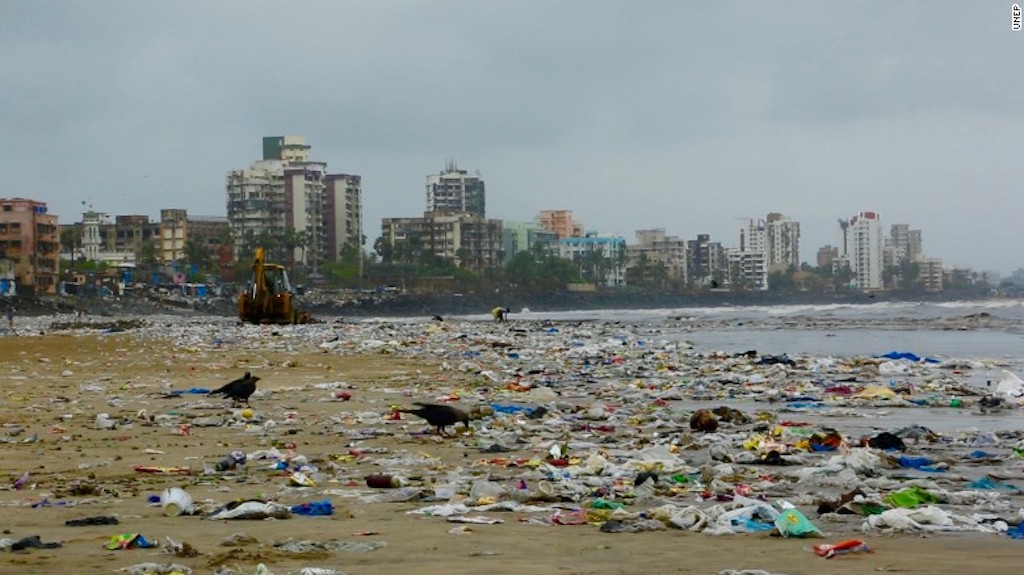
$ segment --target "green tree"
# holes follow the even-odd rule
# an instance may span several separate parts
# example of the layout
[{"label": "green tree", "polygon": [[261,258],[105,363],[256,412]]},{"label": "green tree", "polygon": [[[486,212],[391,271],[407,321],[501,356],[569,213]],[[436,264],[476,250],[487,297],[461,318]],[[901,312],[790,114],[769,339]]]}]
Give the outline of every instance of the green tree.
[{"label": "green tree", "polygon": [[189,238],[185,244],[185,260],[189,265],[194,266],[200,271],[208,271],[212,266],[212,256],[206,242],[196,238]]},{"label": "green tree", "polygon": [[146,271],[151,272],[155,271],[159,261],[157,253],[157,248],[152,240],[142,242],[140,246],[136,264],[142,266]]},{"label": "green tree", "polygon": [[792,273],[780,271],[770,272],[768,279],[768,287],[769,291],[779,293],[789,293],[795,291],[795,284]]},{"label": "green tree", "polygon": [[391,264],[394,260],[395,252],[395,248],[385,237],[381,236],[376,239],[373,246],[375,252],[379,257],[382,264]]},{"label": "green tree", "polygon": [[62,251],[69,254],[71,254],[74,259],[75,251],[81,243],[81,236],[80,229],[68,226],[61,229],[60,236],[60,242]]},{"label": "green tree", "polygon": [[584,254],[579,262],[583,278],[587,281],[599,286],[606,285],[608,272],[611,265],[611,260],[604,255],[602,251],[595,249],[591,249]]},{"label": "green tree", "polygon": [[898,272],[901,282],[900,287],[905,290],[911,291],[917,288],[920,283],[920,277],[921,267],[919,262],[904,260],[899,267]]},{"label": "green tree", "polygon": [[541,269],[540,279],[538,283],[538,288],[545,290],[549,290],[564,289],[566,284],[579,282],[583,279],[580,274],[580,269],[578,264],[570,260],[553,255],[548,255],[543,259]]},{"label": "green tree", "polygon": [[508,282],[520,287],[531,289],[535,288],[540,282],[542,264],[538,259],[536,254],[526,251],[522,251],[513,255],[504,269],[505,277]]}]

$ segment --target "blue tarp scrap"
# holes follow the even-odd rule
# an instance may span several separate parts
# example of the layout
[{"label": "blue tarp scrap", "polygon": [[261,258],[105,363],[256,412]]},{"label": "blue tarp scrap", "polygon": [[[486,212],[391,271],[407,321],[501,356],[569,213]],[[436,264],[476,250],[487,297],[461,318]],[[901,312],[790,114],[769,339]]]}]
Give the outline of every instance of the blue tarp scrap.
[{"label": "blue tarp scrap", "polygon": [[926,363],[940,363],[941,361],[937,359],[929,357],[922,357],[910,352],[891,351],[887,353],[875,357],[896,360],[906,360],[917,363],[923,361]]},{"label": "blue tarp scrap", "polygon": [[489,405],[494,409],[495,412],[507,414],[522,413],[528,415],[534,411],[535,407],[528,407],[503,404],[493,403]]},{"label": "blue tarp scrap", "polygon": [[327,516],[333,514],[333,506],[330,500],[326,499],[322,501],[316,501],[298,504],[290,508],[290,511],[298,515],[309,516]]}]

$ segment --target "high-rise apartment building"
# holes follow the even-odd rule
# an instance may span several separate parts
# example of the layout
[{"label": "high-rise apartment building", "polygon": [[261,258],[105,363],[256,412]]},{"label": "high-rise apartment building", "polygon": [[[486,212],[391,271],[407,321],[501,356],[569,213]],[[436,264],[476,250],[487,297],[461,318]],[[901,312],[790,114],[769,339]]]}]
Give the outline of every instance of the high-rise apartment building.
[{"label": "high-rise apartment building", "polygon": [[323,224],[325,231],[325,259],[332,261],[338,261],[345,246],[363,246],[361,175],[329,174],[324,178],[324,199]]},{"label": "high-rise apartment building", "polygon": [[766,220],[745,219],[739,230],[739,247],[727,250],[726,256],[729,282],[733,285],[738,285],[748,289],[768,289],[768,274],[775,272],[784,273],[799,267],[799,223],[791,220],[781,213],[769,213]]},{"label": "high-rise apartment building", "polygon": [[720,284],[727,274],[725,252],[720,242],[711,242],[709,234],[698,234],[696,240],[687,240],[686,254],[687,278],[687,284],[696,287],[714,287]]},{"label": "high-rise apartment building", "polygon": [[57,293],[57,280],[59,272],[59,257],[60,247],[57,215],[49,214],[46,203],[23,198],[0,199],[0,260],[5,260],[0,269],[9,270],[18,287],[30,292],[53,294]]},{"label": "high-rise apartment building", "polygon": [[799,253],[800,224],[781,213],[769,213],[765,223],[767,266],[769,272],[784,272],[790,269],[799,269],[800,264]]},{"label": "high-rise apartment building", "polygon": [[845,249],[845,256],[849,266],[854,275],[855,286],[860,289],[879,289],[883,288],[882,279],[883,257],[883,235],[880,215],[876,212],[870,211],[862,211],[857,215],[850,218],[848,224],[844,229],[846,242]]},{"label": "high-rise apartment building", "polygon": [[754,289],[763,290],[768,288],[768,238],[764,220],[747,219],[739,229],[739,247],[726,249],[727,275],[730,285],[745,289]]},{"label": "high-rise apartment building", "polygon": [[265,243],[271,258],[291,262],[300,261],[315,269],[323,260],[336,261],[345,245],[362,247],[361,178],[355,175],[327,173],[327,163],[310,160],[310,147],[301,136],[274,136],[263,138],[263,158],[247,169],[231,171],[227,177],[227,203],[228,219],[235,242],[236,253],[249,252],[259,243]]},{"label": "high-rise apartment building", "polygon": [[469,213],[484,217],[486,204],[485,197],[485,183],[478,172],[471,174],[465,170],[459,170],[454,162],[449,162],[441,173],[428,175],[426,179],[426,211],[448,214]]}]

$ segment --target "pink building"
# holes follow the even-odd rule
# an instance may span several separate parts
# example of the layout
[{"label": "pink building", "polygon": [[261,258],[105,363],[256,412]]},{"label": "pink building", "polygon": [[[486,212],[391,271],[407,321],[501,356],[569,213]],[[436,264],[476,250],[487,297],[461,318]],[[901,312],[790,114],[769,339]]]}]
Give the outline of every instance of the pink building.
[{"label": "pink building", "polygon": [[542,228],[556,232],[560,240],[572,237],[583,237],[583,225],[573,221],[573,212],[570,210],[545,210],[540,212],[538,217],[538,221]]},{"label": "pink building", "polygon": [[7,260],[13,270],[14,278],[20,288],[36,293],[56,294],[59,269],[59,255],[60,247],[57,216],[48,214],[46,203],[22,198],[0,199],[0,260]]}]

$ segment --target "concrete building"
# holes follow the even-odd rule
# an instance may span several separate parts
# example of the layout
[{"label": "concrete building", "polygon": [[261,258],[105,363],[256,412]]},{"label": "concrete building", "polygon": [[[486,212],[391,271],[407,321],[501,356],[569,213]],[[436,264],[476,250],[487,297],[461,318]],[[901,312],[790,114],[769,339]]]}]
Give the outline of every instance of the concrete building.
[{"label": "concrete building", "polygon": [[160,243],[157,251],[160,261],[164,263],[183,261],[186,257],[185,245],[187,237],[188,219],[186,209],[162,209],[160,213]]},{"label": "concrete building", "polygon": [[[678,237],[666,235],[665,230],[661,228],[636,230],[635,235],[637,241],[636,245],[627,246],[627,270],[635,270],[644,266],[659,265],[664,267],[668,279],[685,285],[687,280],[686,271],[686,242]],[[645,269],[633,273],[650,274]]]},{"label": "concrete building", "polygon": [[362,249],[361,178],[356,175],[327,173],[327,163],[310,160],[310,147],[301,136],[273,136],[263,138],[263,158],[247,169],[231,171],[226,178],[228,220],[235,243],[236,258],[240,253],[251,253],[258,243],[267,244],[268,256],[280,261],[305,263],[314,271],[322,261],[337,261],[344,246],[354,243]]},{"label": "concrete building", "polygon": [[426,212],[422,218],[382,218],[381,240],[390,247],[394,261],[419,262],[426,256],[433,256],[451,261],[458,267],[479,273],[501,267],[503,260],[502,246],[503,240],[503,221],[488,219],[472,213],[451,214],[440,212]]},{"label": "concrete building", "polygon": [[103,229],[109,226],[109,220],[106,214],[101,213],[90,210],[84,213],[81,224],[81,251],[82,255],[86,261],[102,261],[100,256],[101,252],[107,251],[104,240]]},{"label": "concrete building", "polygon": [[754,289],[763,290],[768,288],[768,237],[764,220],[746,219],[739,229],[739,244],[737,248],[725,249],[727,276],[730,287],[738,289]]},{"label": "concrete building", "polygon": [[148,215],[115,215],[112,221],[108,214],[91,210],[83,213],[81,221],[69,226],[73,229],[74,245],[61,256],[67,259],[84,260],[106,263],[111,266],[137,265],[139,255],[145,245],[152,244],[158,264],[169,264],[187,259],[187,243],[194,239],[207,247],[212,262],[225,260],[224,248],[230,248],[228,221],[225,217],[205,216],[189,216],[184,209],[161,209],[159,221],[151,221]]},{"label": "concrete building", "polygon": [[869,211],[863,211],[849,219],[848,225],[844,229],[846,241],[845,250],[846,261],[854,275],[854,286],[862,290],[875,290],[882,289],[883,252],[883,237],[881,219],[877,212]]},{"label": "concrete building", "polygon": [[542,210],[537,217],[538,221],[543,228],[555,232],[560,240],[572,237],[581,237],[583,234],[583,225],[574,221],[573,212],[570,210]]},{"label": "concrete building", "polygon": [[426,179],[426,211],[449,214],[468,213],[484,217],[486,213],[485,183],[478,172],[471,174],[464,170],[459,170],[454,162],[449,162],[441,173],[428,175]]},{"label": "concrete building", "polygon": [[323,225],[325,232],[325,259],[332,261],[339,261],[342,252],[346,247],[353,246],[359,248],[363,245],[362,202],[361,176],[345,174],[328,174],[324,179],[324,198]]},{"label": "concrete building", "polygon": [[840,251],[838,247],[826,245],[818,249],[816,257],[816,263],[818,268],[832,268],[834,263],[838,260]]},{"label": "concrete building", "polygon": [[694,287],[719,287],[727,277],[727,264],[724,250],[720,242],[711,242],[709,234],[698,234],[696,240],[688,240],[686,249],[687,285]]},{"label": "concrete building", "polygon": [[784,272],[790,269],[799,269],[800,265],[799,247],[800,229],[799,223],[782,214],[773,212],[768,214],[765,224],[765,247],[767,255],[767,262],[768,272]]},{"label": "concrete building", "polygon": [[768,274],[774,272],[785,273],[799,268],[799,223],[791,220],[781,213],[769,213],[766,220],[746,219],[739,229],[739,247],[726,250],[727,276],[731,285],[744,287],[748,289],[768,289]]},{"label": "concrete building", "polygon": [[[893,285],[888,287],[918,287],[930,292],[941,291],[943,284],[942,280],[941,259],[924,257],[922,242],[922,231],[918,229],[911,229],[909,224],[893,224],[890,228],[890,235],[884,240],[883,257],[883,266],[890,271]],[[917,276],[908,281],[903,276],[908,270],[916,267]]]},{"label": "concrete building", "polygon": [[285,226],[284,163],[279,160],[263,160],[255,163],[248,169],[231,171],[227,177],[227,215],[233,238],[236,259],[243,250],[251,249],[258,238],[263,237],[278,241],[283,237]]},{"label": "concrete building", "polygon": [[143,244],[154,241],[159,235],[159,226],[149,221],[149,217],[144,215],[118,215],[113,222],[107,214],[90,210],[83,213],[81,221],[62,227],[71,231],[73,245],[65,246],[61,255],[63,259],[100,262],[112,266],[134,265],[137,251]]},{"label": "concrete building", "polygon": [[918,262],[924,257],[922,246],[922,232],[918,229],[910,229],[909,224],[893,224],[890,228],[890,233],[884,244],[886,251],[890,254],[887,258],[892,260],[888,265],[898,266],[908,262]]},{"label": "concrete building", "polygon": [[[284,230],[278,230],[278,249],[271,252],[282,253],[278,260],[307,265],[313,270],[317,270],[322,262],[326,259],[327,237],[324,217],[326,164],[321,162],[300,162],[292,159],[284,169]],[[287,245],[293,242],[297,244],[289,250]]]},{"label": "concrete building", "polygon": [[503,241],[504,264],[508,263],[515,254],[522,252],[533,252],[537,249],[544,249],[547,253],[557,254],[558,246],[558,237],[556,232],[543,228],[538,222],[504,222]]},{"label": "concrete building", "polygon": [[570,237],[559,240],[559,256],[580,263],[582,274],[585,279],[592,270],[587,269],[590,265],[595,254],[601,258],[600,262],[601,278],[606,286],[625,286],[626,256],[626,243],[624,238],[617,236],[604,235],[593,232],[588,232],[580,237]]},{"label": "concrete building", "polygon": [[758,250],[726,249],[725,252],[727,264],[727,278],[731,288],[747,290],[765,290],[769,288],[768,277],[767,251]]},{"label": "concrete building", "polygon": [[925,291],[930,292],[941,292],[943,289],[943,275],[942,260],[938,258],[920,258],[917,262],[920,267],[918,275],[918,280]]},{"label": "concrete building", "polygon": [[[25,291],[31,293],[57,294],[60,246],[57,215],[48,214],[47,203],[23,198],[0,198],[0,260],[6,260],[0,266],[6,276],[1,283],[6,283],[4,292]],[[12,278],[15,285],[9,284]]]},{"label": "concrete building", "polygon": [[746,219],[741,226],[739,232],[739,246],[737,250],[747,252],[767,252],[767,239],[764,220]]},{"label": "concrete building", "polygon": [[143,241],[152,241],[159,236],[159,228],[146,216],[118,216],[116,222],[111,220],[110,216],[93,210],[82,213],[82,221],[71,225],[75,239],[74,244],[69,252],[61,254],[61,257],[77,261],[82,260],[101,263],[111,266],[135,265],[135,255]]}]

